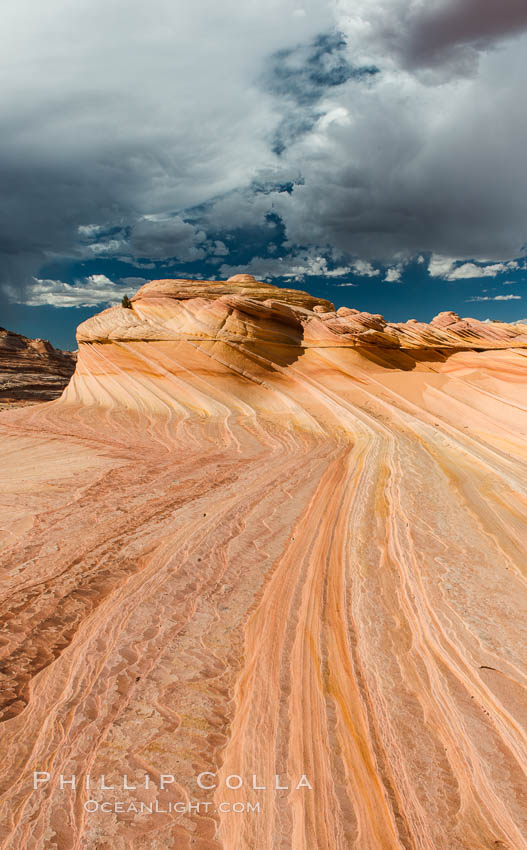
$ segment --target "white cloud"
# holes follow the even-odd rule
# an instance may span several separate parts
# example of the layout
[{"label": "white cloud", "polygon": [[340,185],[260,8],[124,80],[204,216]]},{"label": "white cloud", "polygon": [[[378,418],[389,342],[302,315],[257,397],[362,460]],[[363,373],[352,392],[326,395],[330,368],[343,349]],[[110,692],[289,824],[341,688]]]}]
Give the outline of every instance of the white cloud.
[{"label": "white cloud", "polygon": [[[114,258],[136,265],[141,258],[159,261],[175,258],[178,262],[195,262],[209,256],[217,258],[228,255],[229,251],[224,242],[220,240],[207,240],[206,233],[201,227],[184,220],[181,216],[175,215],[170,216],[155,214],[146,214],[139,219],[131,226],[129,236],[122,235],[117,238],[108,239],[104,234],[104,226],[91,225],[84,229],[86,237],[93,240],[89,243],[84,245],[81,250],[81,255]],[[147,263],[140,264],[146,268]],[[101,241],[96,240],[100,235]]]},{"label": "white cloud", "polygon": [[494,301],[501,301],[522,300],[522,296],[517,295],[513,294],[508,295],[488,296],[477,296],[466,299],[466,302],[471,302]]},{"label": "white cloud", "polygon": [[111,239],[99,242],[95,242],[86,246],[84,253],[87,256],[91,255],[97,257],[111,257],[116,255],[126,249],[127,244],[124,240],[116,239]]},{"label": "white cloud", "polygon": [[446,278],[455,266],[456,261],[454,258],[444,257],[437,255],[432,255],[429,262],[428,271],[432,277],[437,277]]},{"label": "white cloud", "polygon": [[351,265],[352,270],[359,276],[375,277],[380,275],[380,270],[374,268],[374,266],[370,262],[363,260],[359,259],[354,261]]},{"label": "white cloud", "polygon": [[59,280],[35,278],[24,294],[23,300],[16,295],[13,299],[28,306],[53,306],[58,308],[87,307],[116,304],[120,302],[124,294],[129,294],[129,286],[122,284],[116,284],[103,274],[93,274],[74,284],[70,284]]},{"label": "white cloud", "polygon": [[326,277],[332,278],[335,277],[341,277],[350,273],[351,270],[349,266],[343,266],[337,267],[333,269],[327,269],[327,264],[325,260],[323,264],[321,264],[320,271],[316,268],[312,270],[306,272],[307,274],[314,275],[320,274]]},{"label": "white cloud", "polygon": [[479,266],[473,263],[465,263],[455,269],[448,275],[447,279],[454,280],[489,277],[494,277],[509,270],[514,270],[518,268],[518,263],[514,261],[504,263],[497,263],[484,266]]},{"label": "white cloud", "polygon": [[322,276],[328,278],[336,278],[349,274],[352,270],[352,266],[340,266],[333,269],[328,268],[328,261],[325,257],[312,252],[279,258],[265,258],[255,257],[247,264],[240,266],[222,265],[220,269],[220,277],[229,277],[239,273],[249,273],[260,279],[270,279],[278,277],[300,281],[307,276]]},{"label": "white cloud", "polygon": [[397,282],[401,281],[401,277],[402,273],[400,268],[393,267],[386,270],[386,274],[384,278],[384,282]]},{"label": "white cloud", "polygon": [[98,235],[103,229],[101,225],[93,224],[86,225],[79,225],[77,229],[79,235],[85,238],[92,238]]},{"label": "white cloud", "polygon": [[457,265],[457,261],[451,258],[436,256],[432,256],[429,263],[429,274],[434,277],[439,277],[451,281],[476,278],[495,277],[500,274],[509,271],[519,270],[520,264],[514,260],[484,265],[471,262],[467,262]]}]

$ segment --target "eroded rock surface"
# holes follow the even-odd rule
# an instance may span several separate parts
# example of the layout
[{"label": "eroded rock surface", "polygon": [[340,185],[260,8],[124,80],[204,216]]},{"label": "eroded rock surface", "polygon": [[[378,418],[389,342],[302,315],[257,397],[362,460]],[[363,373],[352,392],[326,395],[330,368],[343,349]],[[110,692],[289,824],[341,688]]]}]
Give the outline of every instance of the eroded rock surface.
[{"label": "eroded rock surface", "polygon": [[[527,490],[527,328],[453,318],[398,324],[243,278],[224,283],[165,281],[148,284],[134,297],[132,309],[111,308],[80,326],[78,369],[60,401],[2,414],[2,581],[2,848],[236,850],[525,850],[527,846],[526,768],[527,764],[526,566]],[[162,809],[174,801],[210,801],[210,810],[152,814],[115,810],[115,802],[155,803]],[[261,802],[261,813],[222,813],[219,803]],[[215,774],[216,789],[200,790],[195,779],[203,770]],[[32,771],[48,771],[51,780],[34,792]],[[110,803],[110,811],[85,812],[89,800]],[[60,775],[79,778],[77,788],[60,790]],[[84,788],[87,774],[115,789]],[[229,775],[243,777],[240,791],[225,787]],[[162,774],[174,775],[174,782],[160,791]],[[304,773],[314,789],[294,787]],[[289,790],[273,790],[276,773]],[[123,774],[136,789],[123,791]]]},{"label": "eroded rock surface", "polygon": [[76,358],[72,352],[55,349],[47,340],[27,338],[19,334],[0,328],[0,407],[55,399],[59,397],[67,384],[75,369]]}]

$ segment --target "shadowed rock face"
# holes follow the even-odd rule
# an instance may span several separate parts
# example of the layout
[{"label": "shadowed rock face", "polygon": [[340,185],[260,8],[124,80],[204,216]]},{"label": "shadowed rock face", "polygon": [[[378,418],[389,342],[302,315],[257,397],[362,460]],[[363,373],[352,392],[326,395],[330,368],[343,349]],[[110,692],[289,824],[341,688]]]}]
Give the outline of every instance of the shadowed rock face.
[{"label": "shadowed rock face", "polygon": [[[431,323],[388,324],[381,318],[239,277],[228,282],[164,281],[147,284],[132,300],[132,309],[110,308],[79,326],[79,358],[75,374],[59,401],[2,414],[3,481],[2,690],[3,848],[180,848],[186,850],[450,850],[527,849],[526,771],[527,759],[526,581],[527,475],[527,328],[442,315]],[[212,809],[182,813],[84,812],[85,800],[160,805],[188,799],[212,802]],[[260,814],[220,812],[219,802],[261,802]],[[216,774],[217,789],[199,790],[195,779],[203,770]],[[33,792],[32,770],[48,771],[51,781]],[[96,786],[102,774],[114,790],[85,789],[86,773]],[[58,789],[60,774],[78,781],[75,791]],[[234,773],[244,781],[240,791],[225,786]],[[295,786],[304,773],[314,790]],[[275,773],[289,790],[274,790]],[[123,774],[137,788],[123,791]],[[162,774],[175,780],[160,791]]]},{"label": "shadowed rock face", "polygon": [[0,328],[0,407],[55,399],[62,393],[75,369],[76,358],[73,353],[55,349],[47,340],[37,339],[29,339],[21,335]]}]

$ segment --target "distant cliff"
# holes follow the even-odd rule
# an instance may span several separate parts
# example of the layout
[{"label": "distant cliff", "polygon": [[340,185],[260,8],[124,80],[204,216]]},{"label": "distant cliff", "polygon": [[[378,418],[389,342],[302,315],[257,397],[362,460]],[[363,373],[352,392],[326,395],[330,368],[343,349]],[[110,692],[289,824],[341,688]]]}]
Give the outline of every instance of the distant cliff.
[{"label": "distant cliff", "polygon": [[76,355],[71,352],[55,349],[47,340],[37,339],[29,339],[22,335],[0,328],[0,405],[54,400],[62,393],[75,369]]}]

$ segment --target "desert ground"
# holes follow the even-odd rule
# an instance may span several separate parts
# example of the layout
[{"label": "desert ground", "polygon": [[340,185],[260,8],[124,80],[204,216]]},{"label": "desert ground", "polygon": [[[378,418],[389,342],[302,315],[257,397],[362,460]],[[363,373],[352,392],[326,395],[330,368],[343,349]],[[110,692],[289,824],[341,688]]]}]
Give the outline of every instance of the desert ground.
[{"label": "desert ground", "polygon": [[[2,487],[1,492],[1,847],[7,850],[410,850],[525,850],[527,846],[527,327],[465,320],[446,312],[429,324],[412,321],[398,325],[291,290],[280,290],[243,274],[227,282],[159,281],[145,285],[132,300],[132,309],[112,307],[78,327],[79,355],[75,373],[59,400],[1,412]],[[260,804],[260,811],[233,811],[234,803]],[[214,789],[201,789],[196,780],[203,772]]]}]

